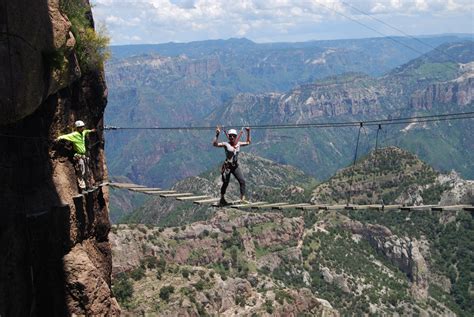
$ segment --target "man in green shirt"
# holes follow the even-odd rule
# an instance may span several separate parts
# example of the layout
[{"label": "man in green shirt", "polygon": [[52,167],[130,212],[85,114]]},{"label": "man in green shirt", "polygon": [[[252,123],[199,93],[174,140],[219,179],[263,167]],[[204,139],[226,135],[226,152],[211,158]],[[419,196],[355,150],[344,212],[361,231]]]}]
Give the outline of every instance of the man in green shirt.
[{"label": "man in green shirt", "polygon": [[55,140],[66,140],[72,143],[74,151],[75,151],[74,158],[76,173],[78,179],[78,183],[81,191],[85,191],[87,186],[86,183],[87,177],[89,176],[88,159],[86,152],[86,147],[85,143],[87,135],[92,132],[96,132],[96,129],[85,129],[85,125],[83,121],[79,120],[75,122],[76,131],[66,134],[60,136]]}]

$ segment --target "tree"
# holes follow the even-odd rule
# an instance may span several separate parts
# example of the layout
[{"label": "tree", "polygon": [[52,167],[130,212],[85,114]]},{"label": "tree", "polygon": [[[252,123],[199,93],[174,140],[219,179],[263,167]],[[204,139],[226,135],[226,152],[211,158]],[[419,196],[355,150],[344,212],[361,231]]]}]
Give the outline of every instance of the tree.
[{"label": "tree", "polygon": [[159,293],[160,298],[166,301],[168,301],[171,294],[174,293],[174,287],[172,286],[165,286],[160,289],[160,295]]}]

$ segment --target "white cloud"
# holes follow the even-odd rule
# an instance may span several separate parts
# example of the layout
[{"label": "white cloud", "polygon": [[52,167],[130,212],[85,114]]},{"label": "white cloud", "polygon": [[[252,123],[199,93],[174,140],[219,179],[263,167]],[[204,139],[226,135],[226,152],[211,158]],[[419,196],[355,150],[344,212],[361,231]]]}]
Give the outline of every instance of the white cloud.
[{"label": "white cloud", "polygon": [[[307,40],[330,36],[342,38],[351,37],[380,36],[349,20],[344,15],[364,23],[370,23],[371,27],[378,29],[381,26],[359,11],[370,13],[382,20],[387,18],[391,23],[407,32],[412,34],[441,32],[442,28],[427,30],[420,29],[419,26],[425,24],[430,26],[443,23],[440,18],[451,17],[459,15],[465,19],[472,18],[474,6],[471,0],[362,0],[356,2],[345,0],[175,0],[92,0],[95,19],[106,24],[114,44],[122,43],[138,34],[144,43],[155,43],[173,41],[182,42],[212,38],[247,37],[258,41],[264,39],[273,41],[286,40]],[[406,25],[406,17],[414,18],[414,23]],[[459,28],[458,32],[474,32],[471,22],[471,29],[463,30]],[[403,18],[403,25],[397,25],[398,17]],[[411,24],[417,25],[417,29],[410,29]],[[445,29],[456,29],[456,25]],[[433,23],[434,18],[438,19],[437,23]],[[469,22],[459,23],[464,26]],[[135,37],[133,41],[139,41]]]}]

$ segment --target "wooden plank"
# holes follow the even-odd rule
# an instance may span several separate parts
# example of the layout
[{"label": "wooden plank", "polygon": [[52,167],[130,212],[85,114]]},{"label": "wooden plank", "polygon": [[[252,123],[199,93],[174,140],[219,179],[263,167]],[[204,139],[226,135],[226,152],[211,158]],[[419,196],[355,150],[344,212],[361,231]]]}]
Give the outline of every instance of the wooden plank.
[{"label": "wooden plank", "polygon": [[403,211],[424,211],[431,210],[432,207],[437,207],[437,205],[421,205],[419,206],[402,206],[400,209]]},{"label": "wooden plank", "polygon": [[294,208],[306,206],[310,206],[310,204],[308,203],[302,203],[298,204],[290,204],[279,206],[272,207],[272,209],[276,209],[280,210]]},{"label": "wooden plank", "polygon": [[296,207],[296,209],[307,210],[327,210],[327,205],[310,205],[308,206],[302,206]]},{"label": "wooden plank", "polygon": [[347,205],[329,205],[328,207],[327,205],[327,210],[344,210],[346,206]]},{"label": "wooden plank", "polygon": [[208,204],[216,202],[220,200],[220,198],[210,198],[212,199],[207,199],[194,201],[195,204]]},{"label": "wooden plank", "polygon": [[171,190],[162,190],[160,191],[144,191],[143,193],[154,195],[167,194],[177,193],[175,192],[177,191]]},{"label": "wooden plank", "polygon": [[140,192],[145,191],[155,191],[162,190],[161,188],[151,187],[141,187],[137,188],[129,188],[129,190],[134,191]]},{"label": "wooden plank", "polygon": [[398,210],[403,206],[399,205],[380,205],[374,204],[376,205],[367,205],[369,210]]},{"label": "wooden plank", "polygon": [[370,210],[383,210],[385,207],[383,205],[379,204],[378,205],[376,204],[372,205],[368,205],[367,208]]},{"label": "wooden plank", "polygon": [[253,203],[240,204],[229,206],[232,208],[241,208],[243,209],[248,208],[252,208],[250,207],[266,204],[269,202],[251,202]]},{"label": "wooden plank", "polygon": [[352,205],[357,208],[354,208],[358,210],[362,210],[371,209],[369,208],[373,205]]},{"label": "wooden plank", "polygon": [[181,201],[194,200],[203,199],[212,198],[209,196],[205,195],[201,195],[199,196],[188,196],[182,197],[178,197],[176,198]]},{"label": "wooden plank", "polygon": [[401,210],[399,209],[403,206],[399,205],[384,205],[384,208],[382,209],[387,210]]},{"label": "wooden plank", "polygon": [[355,210],[359,209],[359,206],[357,205],[345,205],[344,209],[347,210]]},{"label": "wooden plank", "polygon": [[91,188],[90,188],[84,191],[84,193],[91,193],[96,191],[101,187],[93,187]]},{"label": "wooden plank", "polygon": [[191,196],[195,194],[193,193],[171,193],[167,194],[160,194],[161,197],[168,198],[176,197]]},{"label": "wooden plank", "polygon": [[289,203],[287,202],[282,202],[278,203],[266,204],[260,205],[256,205],[255,207],[255,205],[250,208],[254,209],[261,209],[268,208],[276,206],[286,205]]},{"label": "wooden plank", "polygon": [[234,205],[240,204],[241,201],[239,200],[235,201],[232,201],[228,202],[224,205],[221,205],[220,202],[216,202],[211,205],[214,207],[227,207],[229,208],[233,206]]},{"label": "wooden plank", "polygon": [[450,205],[448,206],[435,206],[430,209],[433,211],[454,211],[463,210],[464,208],[468,208],[473,206],[467,205]]},{"label": "wooden plank", "polygon": [[110,186],[118,188],[122,188],[124,189],[146,187],[141,185],[130,183],[115,183],[111,182],[113,183],[109,183]]}]

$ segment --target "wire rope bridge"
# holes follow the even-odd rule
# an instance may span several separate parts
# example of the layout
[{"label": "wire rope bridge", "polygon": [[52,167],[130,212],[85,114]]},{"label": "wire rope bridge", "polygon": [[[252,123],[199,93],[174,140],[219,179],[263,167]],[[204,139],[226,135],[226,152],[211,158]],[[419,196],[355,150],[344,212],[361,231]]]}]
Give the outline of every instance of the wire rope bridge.
[{"label": "wire rope bridge", "polygon": [[200,205],[207,205],[217,207],[243,209],[261,209],[283,210],[288,209],[311,210],[377,210],[382,211],[389,210],[422,211],[451,211],[462,210],[474,212],[474,205],[453,205],[449,206],[431,205],[408,206],[398,205],[390,205],[374,204],[368,205],[346,204],[333,205],[304,203],[299,203],[293,204],[286,202],[274,202],[272,203],[263,201],[244,203],[237,201],[231,202],[223,206],[218,203],[220,199],[206,195],[201,195],[189,192],[180,192],[173,190],[167,190],[155,187],[148,187],[141,185],[130,183],[124,183],[111,182],[103,184],[116,188],[128,190],[134,192],[150,195],[156,195],[165,198],[169,198],[176,199],[180,201],[191,201],[195,204]]},{"label": "wire rope bridge", "polygon": [[[289,209],[312,210],[365,210],[369,209],[382,211],[389,210],[424,211],[444,211],[459,210],[474,211],[474,205],[452,205],[448,206],[434,205],[419,205],[415,206],[395,205],[373,204],[365,205],[351,204],[353,174],[350,179],[350,188],[348,192],[346,204],[331,205],[321,204],[280,202],[268,202],[262,201],[242,203],[238,200],[222,206],[219,203],[220,198],[188,192],[181,192],[153,187],[148,187],[136,184],[111,182],[105,184],[113,187],[151,195],[158,195],[163,198],[172,198],[181,201],[191,201],[199,205],[209,205],[215,207],[225,207],[241,209],[271,209],[282,210]],[[442,114],[403,118],[394,118],[378,120],[373,120],[361,122],[334,122],[299,124],[280,124],[258,125],[249,126],[255,129],[281,129],[304,128],[329,128],[352,127],[359,127],[354,158],[352,165],[356,164],[358,153],[361,130],[366,126],[378,126],[376,137],[376,141],[375,152],[377,153],[379,133],[382,129],[382,125],[393,125],[415,123],[447,121],[470,119],[474,119],[474,112]],[[124,127],[106,126],[105,130],[210,130],[214,128],[208,126],[180,127]]]},{"label": "wire rope bridge", "polygon": [[[275,209],[280,210],[289,209],[312,210],[361,210],[366,209],[380,210],[435,211],[464,210],[474,212],[474,205],[453,205],[449,206],[431,205],[408,206],[402,205],[387,205],[381,204],[363,205],[351,204],[352,188],[354,174],[350,179],[350,188],[347,194],[347,204],[328,205],[305,203],[273,202],[260,201],[245,203],[238,201],[231,202],[223,206],[219,204],[220,198],[187,192],[180,192],[173,190],[166,190],[154,187],[147,187],[142,185],[127,183],[117,183],[111,182],[106,184],[113,187],[151,195],[158,195],[163,198],[172,198],[182,201],[191,201],[199,205],[209,205],[215,207],[225,207],[241,209]],[[354,157],[352,165],[356,164],[359,145],[360,135],[363,128],[367,126],[377,126],[375,152],[377,153],[379,133],[382,129],[382,125],[393,125],[414,123],[448,121],[470,119],[474,119],[474,112],[466,112],[462,113],[452,113],[403,118],[394,118],[378,120],[373,120],[361,122],[336,122],[297,124],[279,124],[257,125],[249,126],[255,129],[284,129],[307,128],[326,128],[359,127]],[[124,127],[106,126],[104,130],[210,130],[214,128],[208,126],[180,127]]]}]

